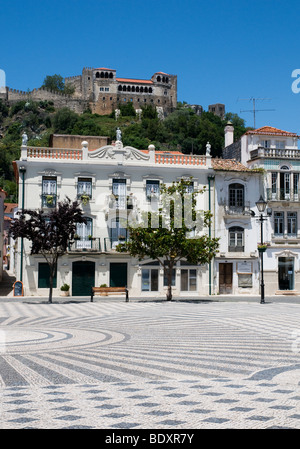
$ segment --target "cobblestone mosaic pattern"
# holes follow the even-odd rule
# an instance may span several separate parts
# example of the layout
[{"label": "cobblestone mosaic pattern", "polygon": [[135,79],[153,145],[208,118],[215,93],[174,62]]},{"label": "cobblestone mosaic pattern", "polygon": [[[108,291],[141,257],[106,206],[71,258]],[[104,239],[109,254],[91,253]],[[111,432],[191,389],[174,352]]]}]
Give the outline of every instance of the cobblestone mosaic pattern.
[{"label": "cobblestone mosaic pattern", "polygon": [[217,428],[300,428],[300,304],[210,303],[166,303],[127,303],[115,301],[101,303],[100,299],[94,303],[36,304],[2,302],[0,309],[0,427],[7,429],[32,428],[158,429]]}]

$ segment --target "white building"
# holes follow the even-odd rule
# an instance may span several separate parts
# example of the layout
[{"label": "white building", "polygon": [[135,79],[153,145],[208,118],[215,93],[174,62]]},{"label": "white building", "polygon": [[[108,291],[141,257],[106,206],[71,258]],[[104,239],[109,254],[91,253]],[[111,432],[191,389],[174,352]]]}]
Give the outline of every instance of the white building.
[{"label": "white building", "polygon": [[300,152],[298,148],[298,137],[296,133],[284,131],[273,127],[267,126],[251,131],[246,132],[238,142],[233,142],[233,126],[229,123],[225,130],[225,138],[226,146],[223,153],[224,158],[235,158],[250,168],[264,168],[264,198],[267,202],[267,207],[264,214],[267,218],[263,225],[264,241],[269,245],[264,255],[264,277],[266,294],[298,294],[300,290],[300,268],[299,264],[300,248],[300,212],[299,208],[300,202],[299,188],[300,164]]},{"label": "white building", "polygon": [[[118,242],[127,237],[127,231],[122,219],[133,213],[144,203],[148,203],[152,195],[156,195],[162,182],[168,185],[183,178],[192,178],[195,190],[208,185],[208,177],[213,176],[210,153],[206,156],[187,155],[177,152],[158,152],[150,145],[148,150],[140,151],[131,147],[124,147],[120,139],[113,145],[108,145],[95,150],[89,150],[85,141],[80,149],[65,149],[28,147],[25,139],[21,148],[21,157],[14,164],[16,174],[19,179],[19,208],[34,209],[43,208],[48,211],[67,196],[72,199],[79,198],[87,221],[87,225],[80,225],[77,230],[78,238],[70,247],[67,254],[59,259],[55,284],[54,295],[59,295],[61,286],[65,283],[70,284],[72,296],[90,296],[91,286],[99,286],[103,284],[110,286],[128,286],[130,297],[165,297],[167,287],[163,271],[154,260],[146,260],[140,262],[125,254],[116,253],[115,247]],[[41,255],[30,255],[30,242],[25,240],[23,252],[19,241],[16,277],[23,282],[25,295],[48,296],[48,267]],[[210,270],[208,266],[194,266],[181,262],[174,271],[173,284],[173,295],[189,297],[209,294],[211,289],[210,280]],[[212,188],[199,196],[198,210],[207,210],[211,204]],[[117,196],[117,201],[112,201],[112,194]]]},{"label": "white building", "polygon": [[250,211],[257,212],[255,203],[262,192],[262,174],[260,170],[250,169],[235,160],[215,159],[213,165],[215,172],[215,204],[214,213],[215,235],[220,237],[219,253],[215,259],[214,282],[214,291],[220,294],[246,295],[259,295],[259,267],[257,245],[260,238],[256,222]]}]

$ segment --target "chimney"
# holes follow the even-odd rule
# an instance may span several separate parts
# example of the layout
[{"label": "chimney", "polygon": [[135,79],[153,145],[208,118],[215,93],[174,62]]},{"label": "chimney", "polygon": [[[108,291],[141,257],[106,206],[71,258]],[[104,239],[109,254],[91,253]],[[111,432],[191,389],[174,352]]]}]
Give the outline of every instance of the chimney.
[{"label": "chimney", "polygon": [[229,121],[228,121],[226,126],[225,127],[225,147],[226,147],[230,145],[234,142],[234,128],[231,122]]}]

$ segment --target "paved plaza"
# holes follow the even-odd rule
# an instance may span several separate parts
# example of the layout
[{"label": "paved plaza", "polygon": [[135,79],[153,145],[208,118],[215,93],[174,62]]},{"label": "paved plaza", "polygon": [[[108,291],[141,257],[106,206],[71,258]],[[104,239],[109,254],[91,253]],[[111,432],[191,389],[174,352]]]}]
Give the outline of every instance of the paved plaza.
[{"label": "paved plaza", "polygon": [[73,300],[50,304],[24,298],[19,301],[0,301],[0,427],[4,429],[19,429],[23,428],[46,429],[213,429],[233,428],[254,429],[300,428],[300,304],[287,302],[261,304],[253,301],[199,301],[151,302],[97,299],[94,303]]}]

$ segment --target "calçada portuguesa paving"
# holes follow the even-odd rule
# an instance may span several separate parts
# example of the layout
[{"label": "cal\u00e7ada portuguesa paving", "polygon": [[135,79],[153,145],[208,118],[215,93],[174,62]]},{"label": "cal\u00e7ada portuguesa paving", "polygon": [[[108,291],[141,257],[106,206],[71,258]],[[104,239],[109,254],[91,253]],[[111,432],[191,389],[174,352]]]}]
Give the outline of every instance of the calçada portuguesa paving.
[{"label": "cal\u00e7ada portuguesa paving", "polygon": [[43,299],[29,301],[24,298],[19,301],[0,301],[0,387],[1,403],[0,429],[32,428],[37,429],[229,429],[249,429],[300,428],[300,359],[300,303],[276,302],[264,304],[254,301],[131,301],[127,303],[123,300],[68,301],[46,304]]}]

